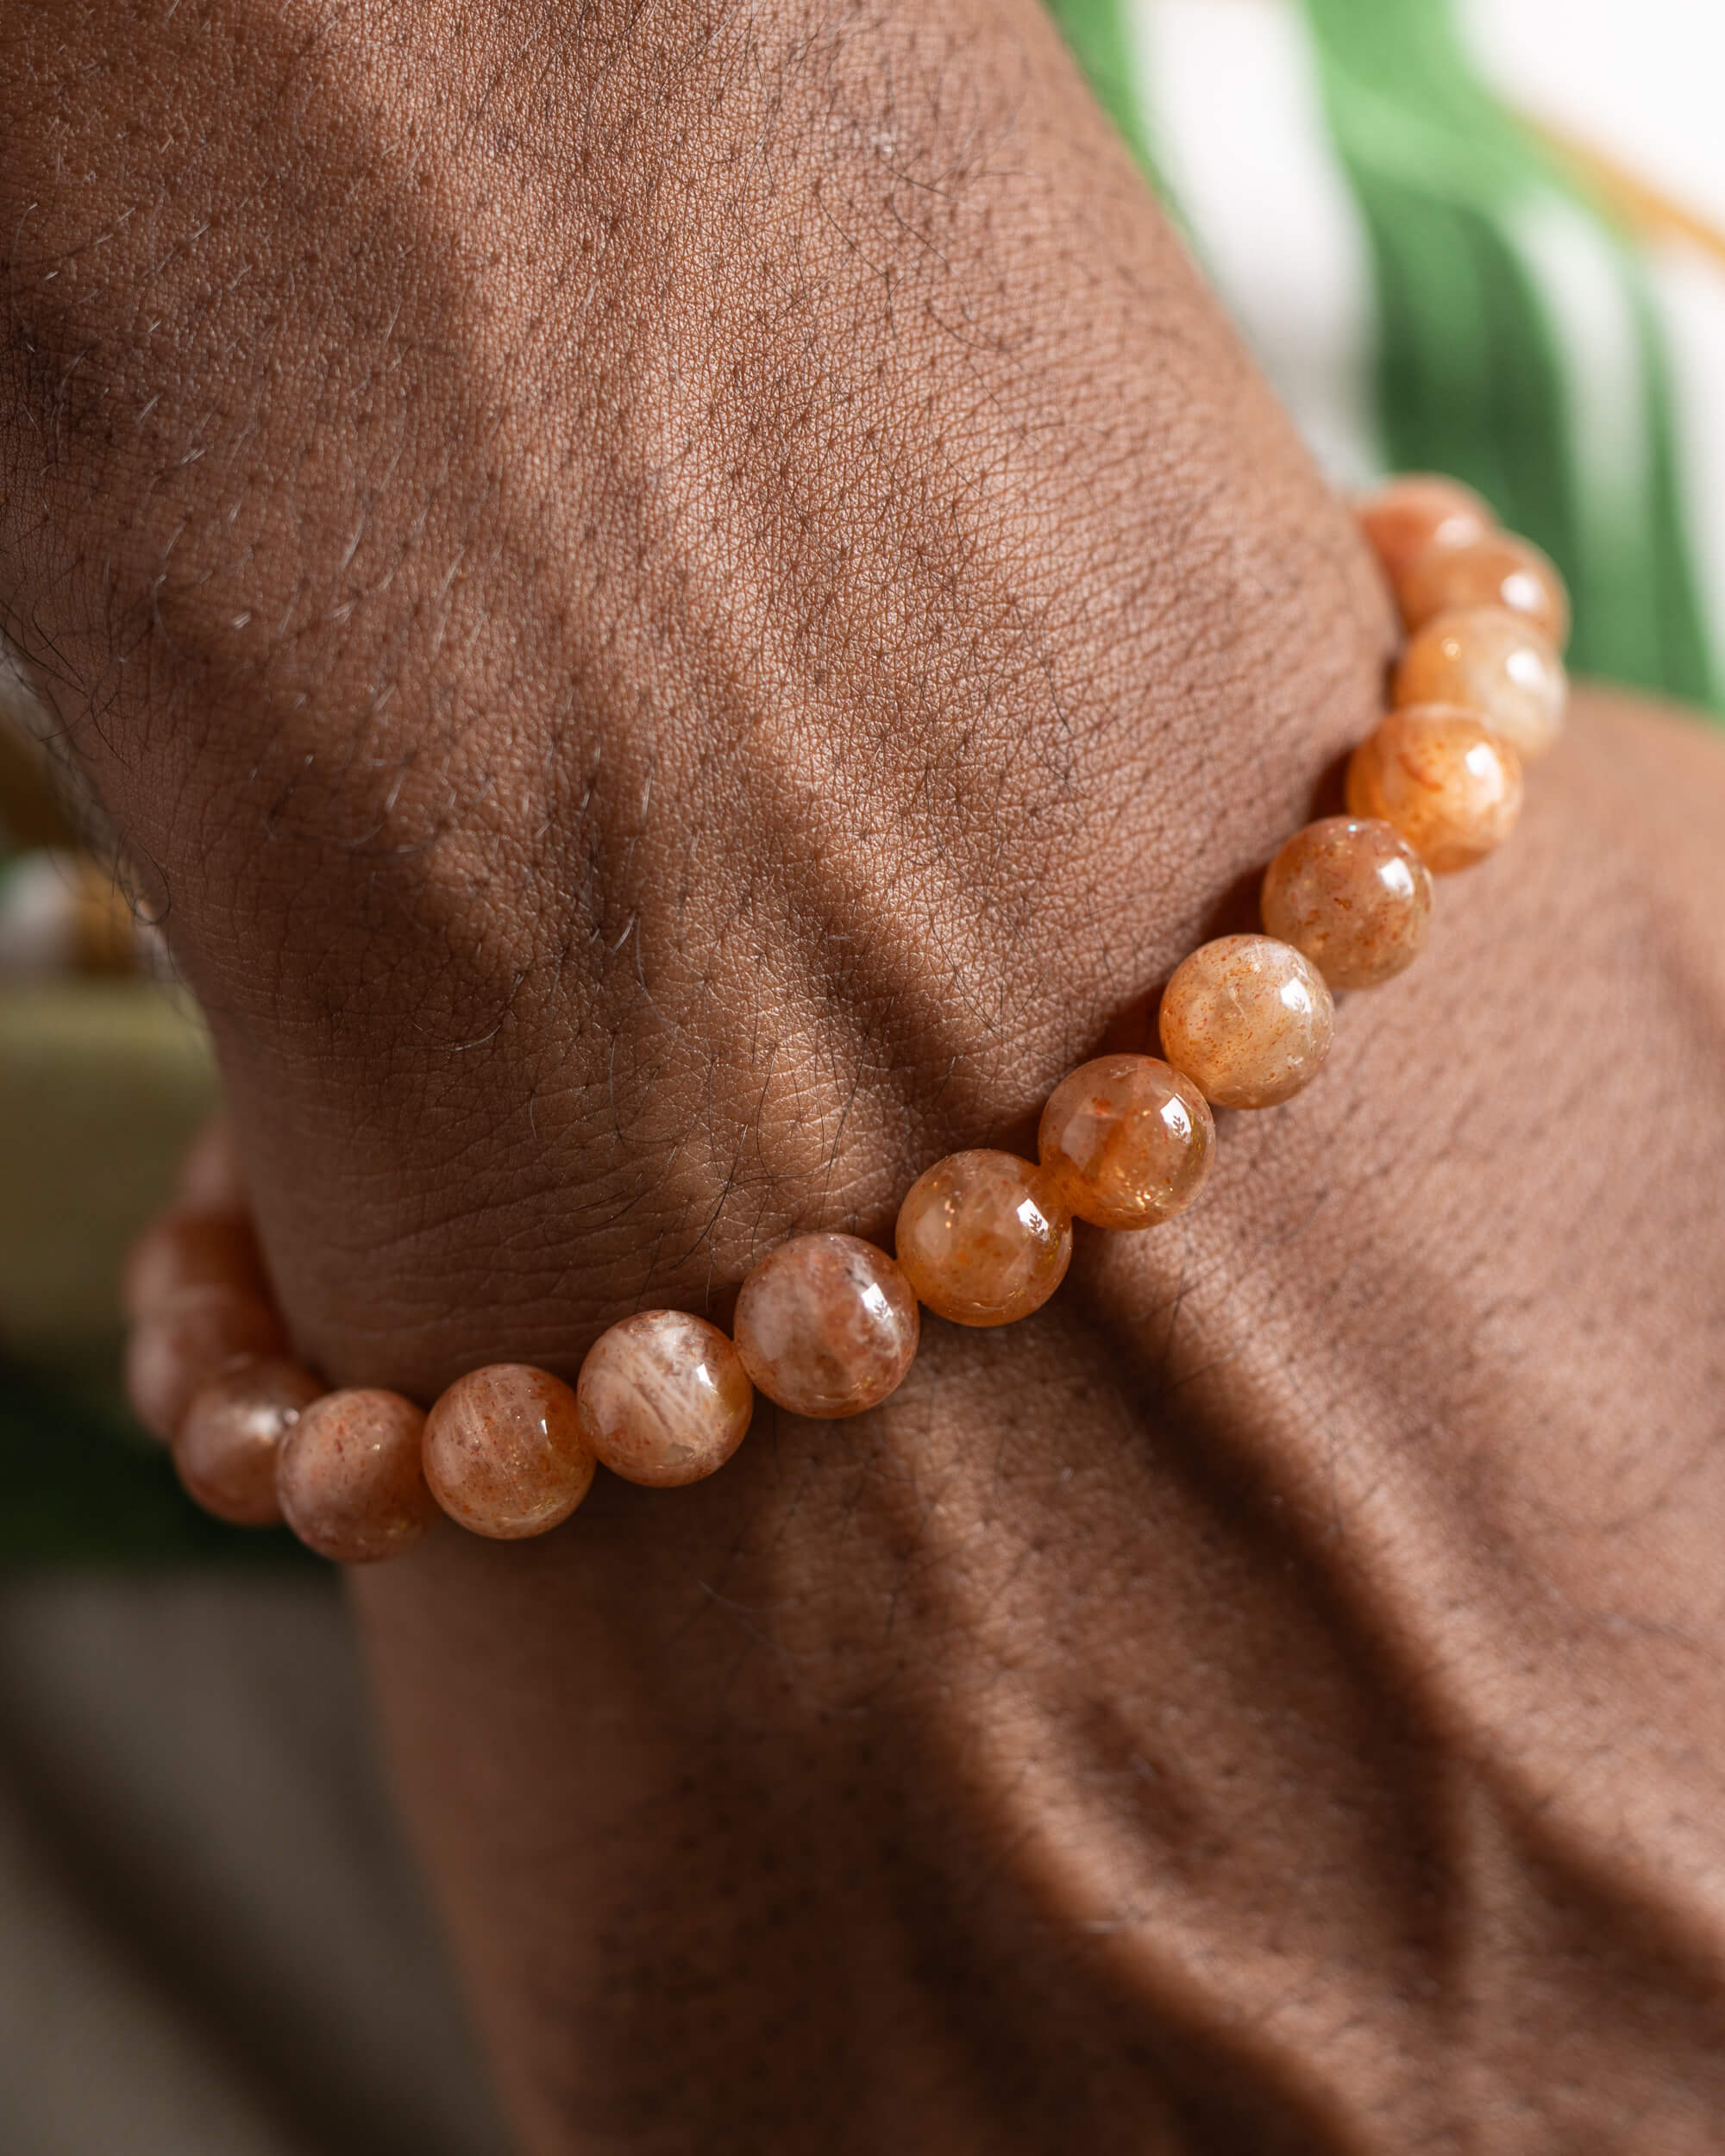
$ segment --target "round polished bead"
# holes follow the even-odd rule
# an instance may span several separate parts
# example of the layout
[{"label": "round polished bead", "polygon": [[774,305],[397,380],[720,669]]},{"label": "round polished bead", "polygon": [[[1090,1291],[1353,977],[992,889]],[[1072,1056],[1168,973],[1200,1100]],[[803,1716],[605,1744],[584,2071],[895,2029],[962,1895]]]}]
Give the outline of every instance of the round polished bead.
[{"label": "round polished bead", "polygon": [[1534,760],[1552,748],[1561,730],[1568,701],[1568,677],[1552,643],[1527,620],[1496,607],[1440,616],[1419,631],[1405,650],[1395,680],[1395,702],[1398,706],[1433,704],[1454,705],[1471,711],[1515,749],[1523,761]]},{"label": "round polished bead", "polygon": [[176,1203],[186,1211],[217,1214],[242,1214],[248,1210],[248,1196],[231,1125],[226,1112],[218,1112],[209,1119],[188,1148],[180,1163],[176,1179]]},{"label": "round polished bead", "polygon": [[1395,827],[1381,820],[1341,816],[1325,818],[1303,828],[1286,843],[1266,870],[1260,899],[1264,925],[1270,935],[1296,948],[1316,965],[1333,991],[1378,986],[1404,970],[1425,947],[1430,931],[1433,893],[1430,872]]},{"label": "round polished bead", "polygon": [[122,1301],[129,1319],[141,1319],[187,1288],[223,1287],[265,1300],[268,1291],[256,1242],[248,1221],[243,1217],[175,1210],[160,1216],[147,1225],[132,1246],[122,1278]]},{"label": "round polished bead", "polygon": [[1120,1053],[1098,1058],[1073,1071],[1055,1090],[1043,1112],[1038,1135],[1039,1156],[1051,1187],[1073,1214],[1102,1228],[1121,1231],[1150,1227],[1188,1208],[1198,1196],[1210,1171],[1214,1150],[1214,1126],[1209,1107],[1194,1081],[1157,1057]]},{"label": "round polished bead", "polygon": [[1446,874],[1471,866],[1495,849],[1513,830],[1521,809],[1524,785],[1517,754],[1471,711],[1448,705],[1405,707],[1389,714],[1353,753],[1347,773],[1347,804],[1354,815],[1389,821],[1434,873]]},{"label": "round polished bead", "polygon": [[847,1418],[877,1405],[896,1389],[910,1368],[919,1344],[919,1319],[916,1297],[901,1267],[883,1251],[861,1238],[836,1232],[800,1235],[771,1252],[749,1274],[739,1295],[733,1327],[737,1351],[754,1384],[776,1404],[796,1414],[821,1419]]},{"label": "round polished bead", "polygon": [[1303,1088],[1316,1075],[1329,1051],[1333,1027],[1333,1000],[1321,974],[1300,950],[1266,935],[1235,935],[1213,940],[1192,953],[1176,971],[1164,993],[1158,1027],[1167,1060],[1193,1080],[1213,1106],[1254,1110],[1280,1104]]},{"label": "round polished bead", "polygon": [[737,1349],[719,1329],[693,1313],[666,1310],[637,1314],[610,1327],[595,1344],[582,1365],[577,1389],[583,1440],[601,1463],[626,1481],[656,1488],[675,1488],[706,1478],[728,1461],[749,1432],[754,1393]]},{"label": "round polished bead", "polygon": [[125,1386],[133,1410],[145,1427],[163,1441],[171,1443],[195,1394],[227,1365],[241,1358],[266,1358],[283,1356],[288,1343],[273,1307],[242,1289],[218,1283],[179,1288],[153,1305],[131,1332],[126,1348]]},{"label": "round polished bead", "polygon": [[591,1485],[596,1463],[583,1437],[580,1411],[573,1388],[547,1372],[526,1365],[502,1364],[485,1367],[456,1381],[441,1395],[426,1420],[423,1448],[423,1473],[433,1495],[445,1512],[474,1533],[499,1540],[538,1536],[559,1524],[579,1506]]},{"label": "round polished bead", "polygon": [[1396,478],[1356,502],[1356,511],[1365,536],[1394,583],[1419,555],[1434,545],[1456,546],[1480,538],[1495,528],[1494,514],[1484,498],[1458,481],[1434,474],[1409,474]]},{"label": "round polished bead", "polygon": [[944,1319],[972,1326],[991,1326],[1022,1319],[1040,1307],[1057,1289],[1070,1264],[1072,1239],[1070,1215],[1038,1166],[1006,1152],[977,1149],[949,1156],[925,1172],[909,1190],[898,1215],[894,1240],[898,1260],[919,1301]]},{"label": "round polished bead", "polygon": [[314,1551],[336,1563],[372,1563],[403,1554],[417,1543],[437,1514],[422,1470],[422,1438],[427,1417],[415,1403],[397,1393],[374,1388],[352,1388],[327,1394],[304,1408],[284,1438],[276,1466],[276,1486],[282,1517],[298,1539]]},{"label": "round polished bead", "polygon": [[1462,545],[1441,543],[1425,548],[1396,580],[1396,593],[1405,626],[1414,632],[1440,614],[1483,608],[1502,609],[1530,621],[1559,651],[1568,642],[1571,607],[1564,579],[1550,559],[1531,542],[1497,530],[1480,536]]},{"label": "round polished bead", "polygon": [[243,1363],[211,1380],[198,1391],[186,1411],[172,1450],[175,1468],[188,1495],[206,1511],[235,1525],[256,1526],[276,1524],[282,1517],[275,1484],[279,1446],[301,1414],[324,1390],[314,1375],[290,1360],[271,1359]]}]

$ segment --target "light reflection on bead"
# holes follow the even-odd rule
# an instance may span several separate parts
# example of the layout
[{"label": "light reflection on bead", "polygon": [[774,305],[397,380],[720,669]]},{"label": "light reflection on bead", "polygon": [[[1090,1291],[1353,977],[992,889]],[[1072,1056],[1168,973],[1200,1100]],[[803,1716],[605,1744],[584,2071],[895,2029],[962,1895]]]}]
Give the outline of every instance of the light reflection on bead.
[{"label": "light reflection on bead", "polygon": [[950,1156],[925,1172],[908,1192],[898,1216],[895,1241],[898,1259],[920,1302],[942,1317],[968,1326],[990,1326],[1014,1321],[1038,1309],[1057,1289],[1070,1264],[1072,1238],[1070,1215],[1035,1164],[1005,1152],[978,1149]]},{"label": "light reflection on bead", "polygon": [[1398,477],[1356,501],[1359,524],[1393,584],[1414,560],[1434,544],[1461,545],[1483,536],[1495,528],[1494,514],[1483,498],[1458,481],[1440,475],[1414,473]]},{"label": "light reflection on bead", "polygon": [[1551,642],[1529,623],[1501,609],[1484,608],[1440,616],[1414,636],[1402,657],[1394,684],[1396,705],[1446,704],[1471,711],[1512,748],[1525,763],[1547,753],[1561,732],[1568,701],[1568,678]]},{"label": "light reflection on bead", "polygon": [[1164,993],[1159,1024],[1163,1050],[1174,1067],[1191,1078],[1212,1105],[1239,1109],[1260,1109],[1284,1102],[1312,1081],[1328,1053],[1333,1029],[1333,1002],[1322,975],[1302,952],[1268,936],[1238,935],[1213,940],[1190,955],[1176,971]]},{"label": "light reflection on bead", "polygon": [[1354,752],[1347,770],[1347,800],[1352,813],[1390,822],[1435,874],[1450,874],[1471,866],[1497,848],[1514,829],[1522,801],[1522,777],[1515,752],[1470,711],[1448,705],[1414,706],[1390,713]]},{"label": "light reflection on bead", "polygon": [[1566,587],[1554,564],[1537,546],[1512,534],[1494,531],[1460,546],[1441,544],[1426,548],[1396,580],[1397,596],[1406,629],[1414,632],[1440,614],[1486,608],[1506,611],[1530,621],[1559,653],[1568,640],[1571,611]]},{"label": "light reflection on bead", "polygon": [[770,1253],[750,1273],[738,1298],[733,1328],[737,1350],[754,1384],[778,1405],[797,1414],[831,1420],[857,1414],[885,1400],[903,1380],[918,1350],[919,1323],[916,1298],[902,1269],[887,1254],[861,1238],[833,1232],[798,1236]]},{"label": "light reflection on bead", "polygon": [[681,1487],[711,1476],[731,1457],[750,1429],[754,1393],[737,1349],[721,1331],[697,1315],[674,1310],[636,1314],[610,1327],[595,1344],[583,1363],[577,1387],[583,1441],[601,1463],[624,1480],[655,1488]]},{"label": "light reflection on bead", "polygon": [[1044,1111],[1038,1136],[1040,1161],[1052,1188],[1073,1214],[1104,1229],[1124,1231],[1150,1227],[1184,1210],[1198,1197],[1209,1173],[1214,1149],[1214,1125],[1209,1108],[1196,1084],[1159,1058],[1121,1053],[1098,1058],[1077,1069],[1056,1088]]},{"label": "light reflection on bead", "polygon": [[472,1532],[499,1539],[523,1539],[543,1533],[568,1517],[585,1498],[594,1474],[595,1459],[582,1438],[580,1417],[573,1389],[547,1372],[523,1364],[489,1365],[455,1382],[439,1398],[428,1417],[423,1436],[423,1471],[432,1494],[444,1511]]},{"label": "light reflection on bead", "polygon": [[1260,900],[1266,931],[1300,950],[1316,965],[1333,990],[1360,989],[1379,985],[1401,973],[1424,949],[1430,930],[1433,896],[1431,874],[1395,827],[1382,820],[1334,816],[1306,826],[1286,843],[1266,870]]},{"label": "light reflection on bead", "polygon": [[330,1393],[306,1407],[283,1439],[276,1468],[276,1493],[285,1521],[304,1545],[331,1561],[346,1564],[376,1562],[403,1554],[418,1541],[438,1512],[422,1470],[422,1439],[427,1416],[417,1405],[396,1392],[355,1388]]},{"label": "light reflection on bead", "polygon": [[300,1414],[318,1398],[323,1388],[313,1374],[290,1360],[273,1359],[246,1363],[215,1378],[199,1390],[187,1409],[172,1449],[175,1469],[189,1495],[207,1512],[232,1524],[250,1526],[273,1525],[282,1518],[275,1482],[280,1444]]}]

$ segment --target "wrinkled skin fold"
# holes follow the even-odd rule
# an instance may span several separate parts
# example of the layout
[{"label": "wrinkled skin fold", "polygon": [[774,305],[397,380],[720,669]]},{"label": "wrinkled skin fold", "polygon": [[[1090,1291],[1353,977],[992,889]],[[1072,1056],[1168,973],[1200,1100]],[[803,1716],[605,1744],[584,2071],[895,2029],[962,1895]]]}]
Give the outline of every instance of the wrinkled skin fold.
[{"label": "wrinkled skin fold", "polygon": [[[481,1360],[530,1359],[568,1375],[605,1323],[666,1301],[722,1316],[751,1260],[794,1228],[887,1234],[897,1195],[945,1150],[1026,1139],[1061,1073],[1144,1025],[1147,998],[1302,820],[1377,709],[1392,634],[1374,572],[1028,0],[777,8],[9,0],[0,22],[0,603],[55,724],[211,1018],[276,1283],[300,1349],[333,1378],[431,1393]],[[886,1407],[839,1426],[762,1413],[714,1482],[662,1495],[602,1481],[567,1529],[520,1548],[447,1534],[354,1583],[405,1815],[438,1891],[505,2099],[530,2156],[1512,2152],[1716,2149],[1725,2100],[1725,767],[1700,729],[1592,696],[1545,765],[1513,847],[1441,890],[1432,949],[1405,978],[1343,1002],[1330,1068],[1287,1109],[1220,1118],[1218,1170],[1194,1213],[1141,1238],[1085,1234],[1061,1296],[1021,1327],[972,1335],[930,1319],[913,1376]]]}]

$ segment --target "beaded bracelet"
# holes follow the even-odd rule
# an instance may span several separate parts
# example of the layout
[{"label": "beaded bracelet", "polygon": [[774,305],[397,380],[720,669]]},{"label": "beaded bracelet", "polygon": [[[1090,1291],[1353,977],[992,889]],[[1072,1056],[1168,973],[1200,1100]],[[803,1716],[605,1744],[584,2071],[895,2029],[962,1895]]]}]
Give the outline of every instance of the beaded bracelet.
[{"label": "beaded bracelet", "polygon": [[1370,987],[1399,975],[1427,943],[1434,876],[1477,862],[1509,835],[1522,802],[1522,764],[1552,746],[1566,708],[1567,595],[1554,567],[1531,544],[1498,530],[1481,498],[1450,479],[1417,476],[1394,481],[1358,505],[1364,530],[1392,585],[1409,636],[1393,676],[1392,709],[1349,761],[1346,813],[1307,824],[1283,844],[1264,875],[1261,934],[1226,935],[1192,952],[1167,982],[1157,1021],[1163,1055],[1107,1054],[1066,1076],[1043,1110],[1036,1163],[996,1150],[963,1150],[933,1165],[913,1185],[897,1216],[894,1257],[852,1234],[806,1232],[774,1249],[743,1282],[731,1335],[687,1311],[652,1310],[613,1324],[587,1353],[574,1386],[528,1365],[493,1364],[457,1379],[427,1413],[399,1394],[367,1388],[329,1392],[291,1355],[251,1226],[236,1159],[218,1130],[188,1158],[174,1207],[144,1232],[127,1268],[128,1388],[143,1422],[170,1444],[184,1487],[206,1509],[239,1525],[285,1522],[312,1549],[341,1562],[366,1562],[405,1551],[441,1511],[478,1534],[505,1540],[540,1534],[567,1519],[585,1497],[599,1463],[629,1481],[662,1489],[696,1482],[724,1465],[748,1432],[756,1391],[793,1413],[835,1420],[873,1408],[900,1385],[918,1350],[921,1306],[957,1324],[988,1327],[1022,1319],[1047,1301],[1068,1270],[1075,1218],[1114,1231],[1144,1230],[1187,1210],[1205,1186],[1215,1146],[1213,1106],[1257,1111],[1289,1100],[1316,1075],[1332,1044],[1334,991]]}]

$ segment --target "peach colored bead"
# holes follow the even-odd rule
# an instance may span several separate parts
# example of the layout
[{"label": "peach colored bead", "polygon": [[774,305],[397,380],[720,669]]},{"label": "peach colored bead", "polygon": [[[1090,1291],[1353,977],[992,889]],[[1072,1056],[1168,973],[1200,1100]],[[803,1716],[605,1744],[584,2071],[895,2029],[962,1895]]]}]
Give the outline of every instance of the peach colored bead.
[{"label": "peach colored bead", "polygon": [[1270,865],[1262,887],[1261,906],[1265,931],[1302,952],[1320,971],[1333,991],[1378,986],[1402,971],[1423,950],[1429,936],[1433,896],[1431,874],[1393,825],[1377,819],[1333,816],[1305,827],[1287,842]]},{"label": "peach colored bead", "polygon": [[728,1462],[749,1431],[754,1393],[737,1350],[720,1330],[699,1316],[679,1311],[658,1311],[635,1315],[608,1328],[588,1353],[576,1387],[583,1441],[602,1464],[626,1481],[655,1488],[676,1488],[704,1479]]},{"label": "peach colored bead", "polygon": [[896,1389],[911,1366],[919,1341],[919,1318],[916,1297],[904,1272],[888,1254],[859,1238],[837,1232],[817,1232],[797,1237],[770,1253],[750,1272],[740,1292],[733,1327],[737,1348],[756,1387],[789,1413],[820,1419],[846,1418],[875,1406]]},{"label": "peach colored bead", "polygon": [[1392,824],[1434,874],[1449,874],[1471,866],[1492,851],[1512,832],[1520,812],[1524,785],[1516,752],[1471,711],[1447,705],[1406,707],[1389,714],[1353,753],[1347,772],[1347,805],[1357,816],[1381,818]]},{"label": "peach colored bead", "polygon": [[1164,993],[1159,1024],[1162,1045],[1170,1062],[1191,1078],[1212,1105],[1255,1110],[1281,1104],[1314,1078],[1330,1049],[1333,1024],[1333,999],[1322,975],[1307,957],[1290,945],[1264,935],[1236,935],[1213,940],[1192,953],[1176,970]]},{"label": "peach colored bead", "polygon": [[1060,1082],[1044,1109],[1038,1138],[1040,1159],[1051,1187],[1073,1214],[1102,1228],[1124,1231],[1152,1226],[1191,1206],[1207,1181],[1214,1152],[1214,1125],[1209,1107],[1195,1083],[1157,1057],[1120,1053],[1088,1062]]},{"label": "peach colored bead", "polygon": [[126,1350],[125,1386],[133,1410],[147,1430],[165,1442],[172,1441],[195,1394],[227,1365],[241,1358],[280,1357],[288,1344],[279,1319],[271,1305],[240,1289],[213,1284],[180,1288],[154,1307],[131,1332]]},{"label": "peach colored bead", "polygon": [[1466,543],[1493,530],[1496,520],[1487,502],[1457,480],[1431,474],[1410,474],[1395,479],[1355,503],[1356,512],[1365,536],[1393,584],[1420,555],[1435,544],[1451,546]]},{"label": "peach colored bead", "polygon": [[1560,651],[1570,630],[1570,605],[1565,584],[1553,562],[1534,544],[1509,533],[1490,532],[1462,545],[1439,543],[1422,551],[1396,580],[1396,592],[1405,627],[1414,632],[1440,614],[1488,607],[1507,611],[1532,622]]},{"label": "peach colored bead", "polygon": [[573,1388],[547,1372],[523,1364],[489,1365],[458,1380],[442,1395],[427,1417],[423,1445],[423,1473],[441,1508],[470,1532],[496,1539],[516,1539],[538,1535],[558,1525],[579,1506],[591,1485],[596,1463],[583,1437],[580,1413]]},{"label": "peach colored bead", "polygon": [[1394,700],[1398,706],[1435,704],[1454,705],[1471,711],[1515,750],[1523,761],[1534,760],[1552,747],[1561,730],[1568,700],[1567,674],[1552,643],[1527,620],[1501,609],[1484,608],[1440,616],[1411,639],[1396,673]]},{"label": "peach colored bead", "polygon": [[212,1380],[198,1392],[186,1413],[172,1449],[174,1465],[185,1491],[206,1511],[236,1526],[259,1526],[276,1524],[281,1518],[275,1476],[280,1445],[299,1416],[324,1389],[313,1374],[290,1360],[273,1359],[245,1363]]},{"label": "peach colored bead", "polygon": [[176,1177],[176,1205],[187,1211],[216,1214],[240,1214],[248,1211],[248,1197],[230,1122],[224,1112],[210,1116],[184,1155]]},{"label": "peach colored bead", "polygon": [[217,1285],[266,1300],[268,1290],[256,1242],[248,1221],[238,1217],[176,1211],[159,1216],[139,1235],[128,1257],[122,1280],[122,1301],[129,1319],[141,1319],[185,1288]]},{"label": "peach colored bead", "polygon": [[1037,1165],[1005,1152],[977,1149],[949,1156],[925,1172],[909,1190],[898,1215],[895,1240],[898,1260],[920,1302],[950,1321],[976,1326],[1001,1325],[1027,1316],[1049,1299],[1064,1276],[1071,1257],[1071,1217]]},{"label": "peach colored bead", "polygon": [[302,1543],[333,1562],[367,1564],[403,1554],[418,1541],[438,1512],[422,1470],[422,1439],[427,1415],[415,1403],[396,1392],[356,1388],[328,1394],[304,1407],[283,1439],[276,1464],[276,1491],[283,1518]]}]

